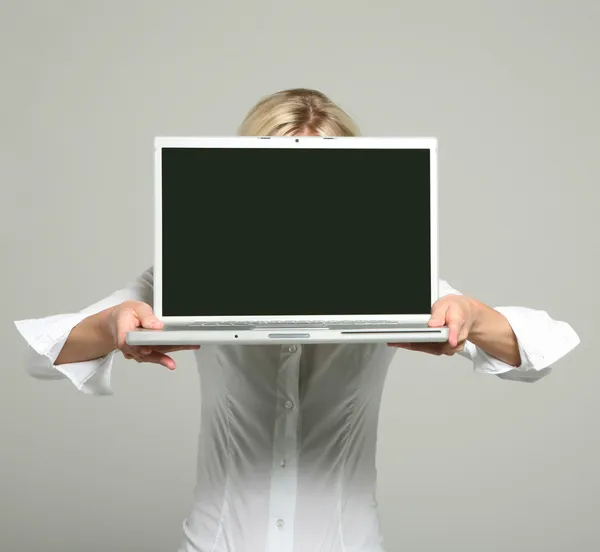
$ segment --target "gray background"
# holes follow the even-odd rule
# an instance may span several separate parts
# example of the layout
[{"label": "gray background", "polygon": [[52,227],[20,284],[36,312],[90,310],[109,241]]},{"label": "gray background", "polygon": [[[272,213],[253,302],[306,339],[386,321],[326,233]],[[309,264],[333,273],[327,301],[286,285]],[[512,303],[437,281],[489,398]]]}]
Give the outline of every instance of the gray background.
[{"label": "gray background", "polygon": [[379,499],[388,550],[439,551],[587,552],[600,549],[599,518],[598,370],[593,331],[597,331],[599,303],[593,277],[598,272],[598,178],[600,71],[600,8],[593,1],[315,2],[170,2],[0,1],[0,26],[1,306],[0,338],[3,354],[3,376],[0,388],[0,551],[173,551],[179,542],[181,523],[191,503],[199,413],[198,380],[191,354],[180,354],[178,372],[117,360],[114,375],[115,396],[100,399],[80,394],[67,382],[38,382],[23,373],[23,345],[11,321],[79,309],[119,287],[152,263],[152,140],[155,135],[231,134],[256,99],[281,88],[304,86],[323,90],[354,115],[366,135],[434,135],[440,139],[441,275],[455,287],[493,305],[522,305],[548,310],[553,317],[569,321],[583,339],[579,348],[557,364],[551,377],[531,386],[473,374],[465,359],[441,359],[399,350],[389,375],[381,417]]}]

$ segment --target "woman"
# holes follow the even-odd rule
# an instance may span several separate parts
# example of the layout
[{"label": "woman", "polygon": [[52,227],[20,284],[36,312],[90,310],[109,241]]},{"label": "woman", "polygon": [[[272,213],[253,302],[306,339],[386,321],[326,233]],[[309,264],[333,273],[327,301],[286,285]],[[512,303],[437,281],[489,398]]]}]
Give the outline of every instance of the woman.
[{"label": "woman", "polygon": [[[32,349],[29,372],[40,377],[69,378],[83,393],[110,394],[110,373],[115,352],[120,350],[126,358],[175,368],[175,362],[167,353],[183,349],[195,349],[201,380],[203,414],[198,457],[198,476],[194,507],[183,525],[184,537],[180,552],[216,551],[281,552],[383,552],[375,495],[376,474],[375,459],[378,414],[386,372],[396,348],[379,344],[279,346],[227,346],[135,348],[125,344],[125,333],[138,327],[161,328],[152,311],[153,271],[149,269],[130,285],[78,313],[15,322]],[[471,361],[476,370],[508,379],[533,382],[547,374],[552,364],[576,346],[580,339],[567,323],[553,320],[544,312],[521,307],[491,308],[456,291],[441,280],[439,300],[433,305],[430,326],[447,324],[451,330],[448,344],[401,345],[402,347],[438,355],[460,354]],[[297,89],[280,92],[261,100],[249,113],[239,129],[241,135],[358,135],[353,119],[324,95],[314,90]]]}]

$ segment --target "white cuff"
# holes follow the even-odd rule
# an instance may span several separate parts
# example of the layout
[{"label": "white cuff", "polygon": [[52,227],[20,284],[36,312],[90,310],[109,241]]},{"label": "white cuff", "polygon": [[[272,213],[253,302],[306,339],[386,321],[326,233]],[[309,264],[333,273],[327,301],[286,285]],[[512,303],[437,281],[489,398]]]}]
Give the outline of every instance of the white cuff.
[{"label": "white cuff", "polygon": [[113,393],[111,386],[111,374],[115,351],[114,351],[103,357],[89,361],[59,365],[54,367],[72,382],[78,390],[84,393],[94,395],[112,395]]},{"label": "white cuff", "polygon": [[54,364],[62,349],[72,329],[90,314],[83,313],[50,316],[45,318],[15,321],[16,327],[29,346],[27,364],[27,370],[30,375],[39,379],[61,379],[68,378],[78,390],[84,393],[96,395],[107,395],[112,394],[110,381],[114,352],[100,358],[82,362],[57,365]]},{"label": "white cuff", "polygon": [[17,329],[33,350],[40,355],[47,357],[53,365],[54,364],[72,329],[89,315],[82,313],[75,313],[73,314],[65,314],[50,316],[45,318],[22,320],[14,322]]},{"label": "white cuff", "polygon": [[499,307],[495,309],[504,315],[509,322],[518,340],[522,363],[517,369],[521,371],[539,371],[551,366],[579,345],[581,339],[568,323],[552,319],[546,311],[531,309],[523,307]]},{"label": "white cuff", "polygon": [[523,307],[497,307],[496,310],[504,315],[510,324],[517,338],[521,359],[521,366],[515,367],[493,357],[471,343],[467,342],[466,347],[473,362],[475,371],[496,375],[502,378],[516,381],[533,382],[550,373],[552,365],[576,347],[580,342],[579,336],[567,322],[553,320],[547,312]]}]

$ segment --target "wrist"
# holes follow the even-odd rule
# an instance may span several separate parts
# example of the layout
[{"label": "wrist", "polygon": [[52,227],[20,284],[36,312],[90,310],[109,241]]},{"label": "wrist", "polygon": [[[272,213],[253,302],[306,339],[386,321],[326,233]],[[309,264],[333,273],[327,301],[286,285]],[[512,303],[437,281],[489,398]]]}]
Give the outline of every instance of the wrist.
[{"label": "wrist", "polygon": [[477,300],[472,298],[468,298],[470,305],[472,316],[473,323],[472,324],[469,332],[472,337],[476,337],[481,331],[485,314],[485,305]]},{"label": "wrist", "polygon": [[112,307],[98,313],[95,318],[95,332],[103,349],[110,351],[117,349],[117,336],[114,334],[112,322],[112,318],[116,307]]}]

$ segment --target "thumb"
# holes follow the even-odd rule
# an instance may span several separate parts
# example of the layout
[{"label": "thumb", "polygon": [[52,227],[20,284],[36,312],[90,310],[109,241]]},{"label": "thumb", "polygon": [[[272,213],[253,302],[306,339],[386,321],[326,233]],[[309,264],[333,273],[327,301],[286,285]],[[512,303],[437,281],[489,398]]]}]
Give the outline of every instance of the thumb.
[{"label": "thumb", "polygon": [[436,308],[434,305],[430,319],[428,323],[428,327],[440,327],[444,326],[446,317],[446,307]]},{"label": "thumb", "polygon": [[140,322],[141,326],[146,329],[161,329],[163,326],[163,324],[154,314],[151,306],[146,303],[139,303],[136,307],[136,314]]}]

